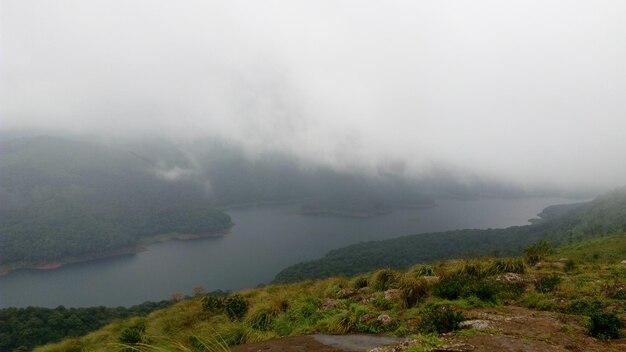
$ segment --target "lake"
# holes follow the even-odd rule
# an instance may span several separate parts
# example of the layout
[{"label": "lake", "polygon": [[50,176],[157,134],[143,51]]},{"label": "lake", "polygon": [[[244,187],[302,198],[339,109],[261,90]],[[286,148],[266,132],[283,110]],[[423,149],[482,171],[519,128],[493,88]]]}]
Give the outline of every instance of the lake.
[{"label": "lake", "polygon": [[51,271],[31,270],[19,270],[0,278],[0,307],[21,307],[30,305],[48,307],[63,305],[67,307],[90,306],[128,306],[146,301],[167,299],[172,292],[190,294],[193,286],[200,285],[209,290],[246,288],[269,282],[281,269],[296,263],[321,257],[330,250],[362,241],[386,239],[411,234],[467,228],[495,228],[528,224],[527,220],[534,217],[547,205],[573,202],[567,199],[543,198],[518,198],[514,199],[449,200],[437,200],[438,207],[423,209],[399,209],[389,214],[363,219],[295,215],[298,205],[265,206],[228,210],[235,224],[229,235],[217,238],[208,238],[189,241],[175,241],[151,245],[147,252],[69,265]]}]

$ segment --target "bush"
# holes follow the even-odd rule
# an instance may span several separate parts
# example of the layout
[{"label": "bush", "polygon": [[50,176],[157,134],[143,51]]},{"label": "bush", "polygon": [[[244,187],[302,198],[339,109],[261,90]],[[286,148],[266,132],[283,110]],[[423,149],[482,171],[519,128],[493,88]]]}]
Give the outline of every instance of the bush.
[{"label": "bush", "polygon": [[548,255],[552,253],[553,249],[551,243],[545,240],[541,240],[537,242],[526,247],[524,250],[526,262],[530,265],[534,265],[536,264]]},{"label": "bush", "polygon": [[535,289],[539,292],[545,293],[552,292],[557,285],[561,282],[561,277],[555,274],[547,276],[538,279],[535,283]]},{"label": "bush", "polygon": [[374,280],[373,287],[374,291],[384,291],[390,288],[392,283],[394,283],[397,279],[397,274],[395,271],[388,269],[384,269],[376,273]]},{"label": "bush", "polygon": [[369,285],[368,281],[366,277],[361,276],[356,278],[351,282],[351,287],[355,289],[358,289],[366,287]]},{"label": "bush", "polygon": [[433,291],[434,295],[438,297],[450,300],[455,300],[462,296],[470,282],[469,278],[462,275],[454,274],[449,276],[445,277],[441,280],[434,286]]},{"label": "bush", "polygon": [[427,307],[421,317],[421,324],[419,325],[419,329],[424,332],[444,333],[456,330],[459,328],[459,324],[465,319],[464,315],[460,312],[454,310],[450,305],[442,305],[436,306],[432,305]]},{"label": "bush", "polygon": [[589,322],[587,326],[587,331],[589,335],[597,338],[606,339],[612,339],[619,338],[621,335],[620,329],[623,327],[623,323],[619,317],[614,313],[595,313],[591,315]]},{"label": "bush", "polygon": [[232,320],[241,319],[246,313],[248,309],[248,304],[246,300],[239,294],[235,294],[228,297],[224,300],[224,309],[228,316]]},{"label": "bush", "polygon": [[209,296],[205,296],[202,300],[202,310],[206,312],[215,313],[219,313],[223,312],[224,308],[224,298],[222,297],[211,295],[207,295]]},{"label": "bush", "polygon": [[493,281],[489,280],[480,280],[472,282],[467,286],[462,294],[463,297],[474,296],[485,302],[495,303],[497,295],[500,290],[500,286],[498,282]]},{"label": "bush", "polygon": [[567,260],[566,260],[564,265],[564,269],[566,272],[570,272],[576,269],[576,264],[573,259],[569,259]]},{"label": "bush", "polygon": [[499,298],[504,299],[518,299],[524,292],[526,287],[526,283],[522,281],[513,281],[511,282],[500,282],[500,288],[498,294]]},{"label": "bush", "polygon": [[592,315],[596,312],[600,311],[606,306],[603,302],[595,298],[583,297],[584,298],[573,299],[569,304],[567,308],[568,313],[586,315]]},{"label": "bush", "polygon": [[388,310],[392,308],[393,306],[393,302],[392,302],[381,295],[379,295],[373,300],[372,301],[373,306],[384,310]]},{"label": "bush", "polygon": [[118,339],[119,342],[126,345],[135,345],[143,342],[143,337],[145,333],[146,327],[144,320],[127,327],[122,330]]}]

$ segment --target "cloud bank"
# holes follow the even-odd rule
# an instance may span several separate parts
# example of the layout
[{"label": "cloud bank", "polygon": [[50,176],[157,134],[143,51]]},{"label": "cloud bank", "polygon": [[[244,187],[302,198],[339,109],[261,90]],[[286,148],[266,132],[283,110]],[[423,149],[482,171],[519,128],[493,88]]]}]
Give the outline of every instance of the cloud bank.
[{"label": "cloud bank", "polygon": [[528,185],[552,184],[568,188],[610,188],[625,184],[626,124],[626,4],[622,1],[386,1],[155,1],[1,0],[0,5],[0,116],[2,129],[41,128],[113,136],[162,136],[183,142],[214,135],[243,145],[250,153],[279,150],[340,168],[373,168],[401,166],[408,173],[420,177],[443,165],[452,172],[471,173]]}]

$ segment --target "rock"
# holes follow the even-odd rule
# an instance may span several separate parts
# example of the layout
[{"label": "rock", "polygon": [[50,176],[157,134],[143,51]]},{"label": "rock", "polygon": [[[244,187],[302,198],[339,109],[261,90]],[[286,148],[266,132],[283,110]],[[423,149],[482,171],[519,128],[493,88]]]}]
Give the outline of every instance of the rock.
[{"label": "rock", "polygon": [[439,347],[436,347],[430,350],[432,352],[465,352],[472,351],[476,348],[474,346],[467,344],[453,344],[451,345],[447,345]]},{"label": "rock", "polygon": [[440,278],[439,276],[424,276],[423,279],[426,280],[427,283],[432,284],[439,282]]},{"label": "rock", "polygon": [[349,288],[345,288],[338,291],[337,296],[339,298],[348,298],[354,295],[356,291],[356,290]]},{"label": "rock", "polygon": [[622,264],[626,265],[626,260],[623,260],[619,263]]},{"label": "rock", "polygon": [[322,303],[321,308],[324,310],[326,310],[337,307],[340,303],[337,300],[329,298],[326,298]]},{"label": "rock", "polygon": [[388,300],[393,300],[399,297],[400,295],[400,290],[398,289],[390,289],[385,291],[384,292],[384,298]]},{"label": "rock", "polygon": [[510,272],[499,275],[496,280],[498,281],[511,282],[515,282],[524,281],[523,277],[520,274]]},{"label": "rock", "polygon": [[393,322],[393,318],[386,314],[382,314],[377,317],[378,322],[379,321],[382,322],[383,325],[388,325],[392,323]]},{"label": "rock", "polygon": [[462,328],[470,328],[478,330],[485,330],[489,328],[489,321],[485,320],[467,320],[462,322],[458,325]]}]

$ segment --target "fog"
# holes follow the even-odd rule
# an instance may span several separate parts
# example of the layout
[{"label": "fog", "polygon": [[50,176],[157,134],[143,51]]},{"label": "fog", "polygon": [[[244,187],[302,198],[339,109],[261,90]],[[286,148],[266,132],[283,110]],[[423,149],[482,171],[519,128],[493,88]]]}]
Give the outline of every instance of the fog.
[{"label": "fog", "polygon": [[[211,135],[241,146],[252,156],[265,151],[282,151],[299,158],[343,169],[375,170],[389,167],[418,178],[440,170],[459,175],[471,175],[532,187],[554,186],[564,189],[608,189],[626,184],[626,153],[626,3],[622,1],[292,1],[80,1],[0,0],[0,127],[5,130],[40,129],[121,138],[160,136],[182,144]],[[187,170],[163,170],[163,178],[176,178]]]}]

